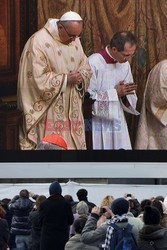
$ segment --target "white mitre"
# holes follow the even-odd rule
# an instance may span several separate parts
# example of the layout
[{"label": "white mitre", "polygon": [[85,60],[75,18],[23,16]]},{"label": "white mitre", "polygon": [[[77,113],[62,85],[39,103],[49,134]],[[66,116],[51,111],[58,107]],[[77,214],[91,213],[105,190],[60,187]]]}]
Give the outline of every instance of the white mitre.
[{"label": "white mitre", "polygon": [[77,13],[72,11],[68,11],[70,12],[67,12],[61,16],[62,17],[58,20],[63,21],[82,21],[82,20],[81,16]]}]

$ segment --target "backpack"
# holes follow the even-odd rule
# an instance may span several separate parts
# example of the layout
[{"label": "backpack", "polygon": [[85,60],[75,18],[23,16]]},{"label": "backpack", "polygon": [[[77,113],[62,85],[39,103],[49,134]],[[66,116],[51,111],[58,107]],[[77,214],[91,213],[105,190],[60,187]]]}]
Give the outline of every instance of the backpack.
[{"label": "backpack", "polygon": [[110,224],[110,225],[113,229],[113,233],[112,233],[109,245],[109,249],[112,250],[138,250],[137,244],[135,239],[132,233],[132,225],[129,224],[129,222],[125,228],[121,228],[115,224],[113,223]]}]

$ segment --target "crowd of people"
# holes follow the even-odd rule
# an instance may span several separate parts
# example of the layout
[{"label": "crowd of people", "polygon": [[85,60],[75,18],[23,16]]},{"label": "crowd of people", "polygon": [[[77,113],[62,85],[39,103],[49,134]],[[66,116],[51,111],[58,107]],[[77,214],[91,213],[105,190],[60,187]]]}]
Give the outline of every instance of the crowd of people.
[{"label": "crowd of people", "polygon": [[101,204],[95,204],[88,199],[88,191],[85,189],[79,189],[76,194],[79,200],[74,201],[72,196],[69,194],[63,196],[61,185],[56,181],[49,185],[49,197],[42,195],[32,193],[25,189],[21,190],[19,194],[10,199],[5,198],[0,201],[0,249],[3,250],[78,250],[96,250],[100,249],[109,250],[122,249],[137,250],[150,250],[154,249],[161,250],[167,250],[167,197],[158,196],[145,199],[140,202],[131,194],[125,194],[121,197],[117,198],[111,195],[107,195],[102,199]]}]

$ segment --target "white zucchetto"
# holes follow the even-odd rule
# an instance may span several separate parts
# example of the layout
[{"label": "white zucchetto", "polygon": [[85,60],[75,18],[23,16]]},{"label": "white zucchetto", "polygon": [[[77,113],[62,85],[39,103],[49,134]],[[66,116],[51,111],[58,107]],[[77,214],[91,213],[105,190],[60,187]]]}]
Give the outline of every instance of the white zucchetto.
[{"label": "white zucchetto", "polygon": [[72,11],[68,11],[70,12],[67,12],[61,16],[62,17],[58,20],[63,21],[82,21],[82,20],[81,16],[77,13]]}]

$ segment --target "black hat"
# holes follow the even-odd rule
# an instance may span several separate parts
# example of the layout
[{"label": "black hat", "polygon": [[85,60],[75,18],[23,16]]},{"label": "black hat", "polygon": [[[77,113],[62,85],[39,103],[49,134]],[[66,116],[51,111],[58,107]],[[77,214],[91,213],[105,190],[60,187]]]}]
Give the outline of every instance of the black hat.
[{"label": "black hat", "polygon": [[158,209],[156,207],[152,206],[146,206],[144,212],[143,216],[143,220],[146,225],[156,225],[160,223],[160,213]]},{"label": "black hat", "polygon": [[61,196],[62,190],[62,189],[60,185],[56,180],[55,182],[51,183],[50,188],[49,186],[49,191],[50,195],[56,194],[60,194]]},{"label": "black hat", "polygon": [[111,209],[115,216],[116,215],[121,215],[127,213],[129,209],[129,202],[124,198],[118,198],[114,200],[111,205]]},{"label": "black hat", "polygon": [[77,195],[78,199],[81,198],[86,198],[88,194],[87,190],[85,189],[81,189],[77,191]]}]

